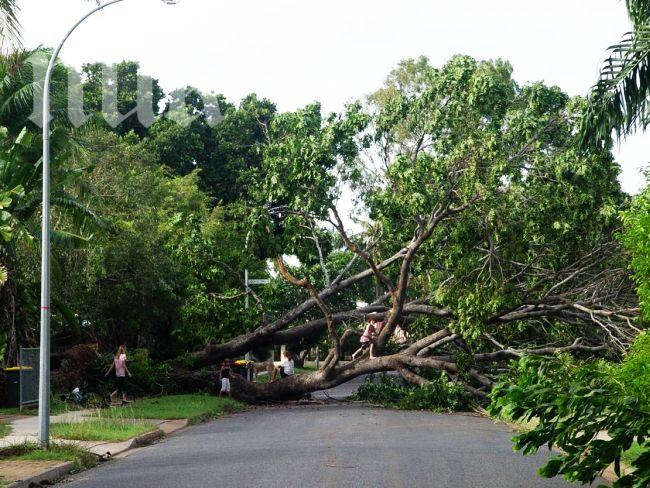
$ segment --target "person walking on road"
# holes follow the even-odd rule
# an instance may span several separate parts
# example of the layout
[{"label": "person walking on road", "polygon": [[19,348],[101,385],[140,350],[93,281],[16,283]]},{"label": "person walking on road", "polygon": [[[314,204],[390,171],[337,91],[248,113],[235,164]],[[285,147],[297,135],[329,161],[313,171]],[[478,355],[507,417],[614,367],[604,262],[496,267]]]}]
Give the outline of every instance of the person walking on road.
[{"label": "person walking on road", "polygon": [[117,395],[121,393],[123,403],[127,403],[126,384],[126,375],[132,378],[132,375],[128,368],[127,364],[126,345],[120,345],[111,365],[105,376],[108,377],[112,370],[115,370],[116,388],[117,389],[110,394],[111,403],[114,403]]},{"label": "person walking on road", "polygon": [[220,398],[226,392],[230,398],[231,396],[231,392],[230,379],[231,373],[230,360],[226,359],[223,364],[220,371],[221,389],[219,394]]}]

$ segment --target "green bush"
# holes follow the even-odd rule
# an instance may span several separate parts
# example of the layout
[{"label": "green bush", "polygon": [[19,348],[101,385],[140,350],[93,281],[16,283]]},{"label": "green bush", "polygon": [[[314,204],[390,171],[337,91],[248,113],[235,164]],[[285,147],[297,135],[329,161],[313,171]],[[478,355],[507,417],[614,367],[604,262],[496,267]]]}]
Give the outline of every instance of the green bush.
[{"label": "green bush", "polygon": [[435,377],[422,387],[405,386],[397,377],[384,374],[380,376],[379,382],[375,383],[371,378],[367,378],[359,388],[354,398],[363,401],[382,406],[407,410],[431,410],[438,411],[449,410],[453,411],[466,410],[471,406],[471,399],[462,386],[451,381],[443,374]]},{"label": "green bush", "polygon": [[632,462],[633,471],[617,480],[614,487],[650,487],[650,408],[648,384],[648,355],[650,351],[650,343],[647,332],[639,336],[623,363],[619,365],[601,361],[578,362],[563,355],[552,358],[525,356],[515,363],[516,379],[500,382],[493,390],[488,410],[492,415],[509,417],[516,421],[527,422],[535,418],[538,422],[536,427],[515,437],[515,449],[522,450],[524,454],[533,454],[542,446],[557,446],[565,452],[561,455],[553,458],[539,471],[543,477],[562,475],[568,480],[590,483],[611,463],[620,477],[620,461],[622,456],[634,446],[636,459]]},{"label": "green bush", "polygon": [[365,380],[359,387],[356,393],[353,397],[356,400],[368,402],[374,404],[387,406],[397,404],[406,394],[406,389],[396,377],[382,374],[378,383],[374,382],[373,376],[368,376]]},{"label": "green bush", "polygon": [[[176,384],[169,380],[170,367],[168,363],[158,363],[152,360],[147,349],[136,349],[128,352],[128,367],[133,376],[128,379],[127,392],[131,395],[140,396],[165,394],[166,395],[177,393],[178,389]],[[114,390],[114,374],[112,371],[110,379],[102,378],[102,383],[96,386],[105,393],[107,393]],[[106,371],[114,359],[114,354],[102,354],[100,361],[103,366],[103,371]]]},{"label": "green bush", "polygon": [[431,381],[425,385],[419,388],[410,388],[408,394],[399,402],[399,408],[404,409],[427,410],[438,410],[461,411],[467,410],[471,404],[471,399],[462,386],[451,381],[442,374],[438,380]]},{"label": "green bush", "polygon": [[614,369],[614,379],[620,384],[621,388],[626,395],[635,396],[642,400],[646,405],[650,405],[650,332],[645,332],[637,337],[632,345],[624,362],[618,367]]}]

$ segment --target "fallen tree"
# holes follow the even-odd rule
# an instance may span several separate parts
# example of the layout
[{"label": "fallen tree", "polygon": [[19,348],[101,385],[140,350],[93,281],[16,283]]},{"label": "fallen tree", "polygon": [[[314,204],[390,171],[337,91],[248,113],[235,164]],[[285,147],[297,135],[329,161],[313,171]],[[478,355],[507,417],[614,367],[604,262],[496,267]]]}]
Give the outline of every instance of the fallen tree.
[{"label": "fallen tree", "polygon": [[[213,344],[189,355],[189,364],[175,364],[174,379],[189,389],[216,385],[216,364],[261,346],[299,344],[326,336],[330,350],[318,372],[297,375],[267,384],[250,383],[237,376],[232,382],[237,396],[251,401],[274,401],[299,398],[313,391],[330,388],[363,374],[395,370],[409,383],[421,386],[427,382],[423,370],[440,370],[478,398],[485,398],[494,381],[495,367],[524,354],[549,355],[559,353],[620,356],[642,327],[637,322],[639,311],[626,254],[616,240],[618,222],[616,212],[625,199],[616,180],[616,166],[608,150],[586,156],[576,150],[575,127],[578,114],[568,96],[539,84],[522,88],[513,83],[509,66],[499,62],[479,62],[460,56],[438,71],[422,60],[407,62],[392,74],[384,88],[371,97],[369,110],[352,105],[344,117],[322,120],[318,106],[281,117],[265,129],[268,137],[259,192],[261,199],[255,223],[266,218],[263,240],[269,241],[277,273],[305,298],[270,321],[262,297],[253,297],[260,308],[260,324],[255,330],[220,344]],[[349,233],[336,205],[341,179],[356,191],[372,219],[361,232]],[[378,357],[344,361],[346,341],[357,337],[360,324],[371,317],[384,323],[374,343]],[[347,309],[338,308],[341,296],[356,303],[355,288],[375,289],[371,303]],[[347,264],[334,270],[317,229],[327,229],[328,246],[347,256]],[[283,255],[311,253],[312,266],[288,267]],[[410,341],[397,345],[393,340],[397,326],[409,332]]]},{"label": "fallen tree", "polygon": [[[640,310],[635,306],[633,290],[624,269],[593,269],[621,250],[615,242],[609,242],[560,270],[537,269],[540,279],[521,291],[520,302],[485,317],[482,327],[487,328],[503,324],[556,321],[579,326],[588,337],[579,336],[568,345],[547,345],[543,347],[514,347],[500,343],[488,332],[482,339],[493,347],[489,352],[470,352],[469,357],[477,366],[467,369],[468,379],[461,379],[461,370],[453,354],[434,355],[438,349],[446,348],[466,353],[467,344],[461,331],[453,329],[459,316],[450,309],[434,305],[431,299],[416,299],[400,305],[399,294],[406,295],[409,279],[402,279],[399,286],[380,296],[375,303],[347,311],[337,312],[293,326],[289,325],[328,297],[410,256],[407,250],[401,250],[392,257],[349,278],[340,280],[318,292],[312,289],[312,296],[275,321],[261,326],[253,332],[224,344],[212,345],[192,355],[195,369],[210,364],[217,364],[229,357],[243,354],[254,347],[284,344],[290,345],[329,331],[333,346],[321,369],[314,373],[297,375],[267,384],[251,383],[236,375],[233,383],[237,397],[250,401],[277,401],[300,398],[314,391],[331,388],[361,375],[395,370],[409,383],[421,386],[428,381],[416,372],[423,368],[434,369],[445,373],[479,398],[485,398],[493,383],[484,365],[491,363],[504,363],[523,354],[548,355],[563,352],[590,354],[606,352],[618,355],[640,330],[633,324]],[[405,345],[398,352],[371,359],[366,357],[353,361],[341,363],[340,350],[346,340],[358,336],[349,328],[342,330],[341,337],[332,334],[332,328],[362,323],[370,318],[390,324],[389,318],[406,328],[419,317],[435,317],[443,328]],[[189,371],[178,368],[174,379],[188,389],[202,389],[217,384],[217,371]],[[300,287],[310,287],[308,280],[300,280],[291,275],[284,264],[278,264],[285,278]],[[409,269],[401,263],[400,273],[407,274]],[[379,352],[383,348],[378,341]]]}]

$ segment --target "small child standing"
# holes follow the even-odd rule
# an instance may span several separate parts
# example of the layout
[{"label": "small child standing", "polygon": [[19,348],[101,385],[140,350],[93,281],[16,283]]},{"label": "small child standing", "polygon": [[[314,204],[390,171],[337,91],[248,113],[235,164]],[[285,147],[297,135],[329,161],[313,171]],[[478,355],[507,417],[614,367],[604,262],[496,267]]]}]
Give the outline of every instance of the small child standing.
[{"label": "small child standing", "polygon": [[231,373],[230,360],[226,359],[220,371],[221,389],[219,395],[221,397],[223,393],[228,393],[228,396],[231,397],[230,376]]}]

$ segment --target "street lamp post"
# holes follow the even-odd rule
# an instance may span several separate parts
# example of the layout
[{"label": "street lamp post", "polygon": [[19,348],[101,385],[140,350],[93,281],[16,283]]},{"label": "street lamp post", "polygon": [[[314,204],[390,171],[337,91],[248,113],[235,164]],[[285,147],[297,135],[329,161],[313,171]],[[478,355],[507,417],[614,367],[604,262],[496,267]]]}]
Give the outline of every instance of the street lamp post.
[{"label": "street lamp post", "polygon": [[[47,447],[49,443],[50,383],[50,118],[50,93],[52,73],[61,50],[72,33],[89,17],[111,5],[125,1],[126,0],[111,0],[97,6],[81,18],[67,33],[53,52],[48,65],[43,86],[43,128],[42,137],[43,141],[42,172],[42,226],[41,239],[42,243],[41,272],[41,303],[40,326],[40,359],[39,382],[39,442],[42,447]],[[167,4],[176,4],[178,0],[161,0]]]}]

